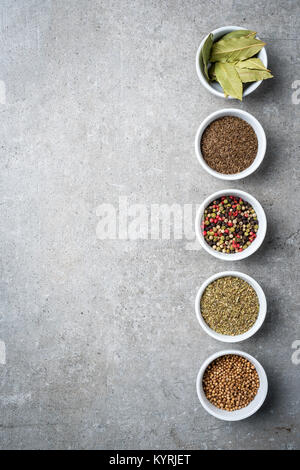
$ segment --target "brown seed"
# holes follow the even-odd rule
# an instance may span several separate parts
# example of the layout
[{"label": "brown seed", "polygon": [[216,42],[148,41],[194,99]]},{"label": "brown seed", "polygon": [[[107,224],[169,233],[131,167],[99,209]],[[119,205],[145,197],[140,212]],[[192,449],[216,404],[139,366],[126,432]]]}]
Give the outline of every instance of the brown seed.
[{"label": "brown seed", "polygon": [[[249,404],[256,396],[260,384],[259,377],[255,368],[247,359],[241,356],[232,354],[228,354],[220,357],[213,361],[207,368],[204,374],[202,383],[205,394],[209,401],[219,408],[224,409],[228,411],[232,411],[243,408]],[[222,375],[223,379],[221,381],[219,375]]]},{"label": "brown seed", "polygon": [[201,151],[204,159],[209,166],[216,171],[223,174],[235,174],[244,170],[250,166],[257,155],[258,143],[257,137],[252,127],[244,120],[234,116],[225,116],[214,121],[206,128],[202,136],[201,143]]}]

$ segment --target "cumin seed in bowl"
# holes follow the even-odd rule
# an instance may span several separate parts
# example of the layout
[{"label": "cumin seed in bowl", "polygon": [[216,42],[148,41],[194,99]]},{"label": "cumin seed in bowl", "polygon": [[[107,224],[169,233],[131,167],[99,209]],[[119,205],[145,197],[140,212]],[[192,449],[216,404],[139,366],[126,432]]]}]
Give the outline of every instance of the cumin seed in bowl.
[{"label": "cumin seed in bowl", "polygon": [[201,150],[204,160],[211,168],[219,173],[226,174],[234,174],[239,173],[248,168],[256,158],[258,146],[258,139],[251,125],[241,118],[234,116],[225,116],[215,120],[209,124],[203,133],[201,141]]},{"label": "cumin seed in bowl", "polygon": [[261,164],[265,156],[267,143],[265,133],[261,124],[254,116],[247,112],[239,109],[231,108],[224,108],[209,115],[200,125],[196,134],[195,141],[195,152],[198,160],[204,170],[211,175],[220,179],[227,180],[236,180],[244,178],[255,172]]}]

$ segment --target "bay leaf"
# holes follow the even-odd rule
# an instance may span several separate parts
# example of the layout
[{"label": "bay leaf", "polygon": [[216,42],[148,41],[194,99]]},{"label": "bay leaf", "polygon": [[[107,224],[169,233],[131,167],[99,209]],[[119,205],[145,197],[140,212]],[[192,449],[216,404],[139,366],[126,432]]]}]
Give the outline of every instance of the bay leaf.
[{"label": "bay leaf", "polygon": [[214,81],[216,80],[215,69],[215,63],[213,63],[209,69],[208,71],[210,79],[210,80]]},{"label": "bay leaf", "polygon": [[210,62],[216,62],[218,61],[223,62],[233,62],[247,59],[253,56],[259,52],[265,45],[265,43],[259,40],[254,38],[241,37],[239,38],[233,38],[225,40],[220,40],[214,43],[212,47],[211,51]]},{"label": "bay leaf", "polygon": [[242,101],[243,87],[241,79],[234,65],[229,63],[216,62],[215,67],[215,72],[217,80],[222,87],[225,95],[226,96],[230,95],[231,97],[236,98]]},{"label": "bay leaf", "polygon": [[242,68],[242,69],[235,66],[238,74],[243,84],[244,83],[253,82],[268,79],[273,77],[273,75],[267,70],[259,70]]},{"label": "bay leaf", "polygon": [[256,33],[255,31],[247,30],[236,30],[224,35],[221,39],[223,40],[232,38],[247,37],[253,37],[253,39],[256,35]]},{"label": "bay leaf", "polygon": [[263,70],[269,72],[271,71],[265,67],[262,61],[258,58],[250,58],[236,63],[235,66],[241,69],[245,69],[244,68],[248,69]]},{"label": "bay leaf", "polygon": [[202,48],[201,54],[201,58],[202,58],[204,72],[208,81],[210,78],[208,72],[208,66],[209,58],[210,56],[213,43],[213,35],[210,33],[206,39]]}]

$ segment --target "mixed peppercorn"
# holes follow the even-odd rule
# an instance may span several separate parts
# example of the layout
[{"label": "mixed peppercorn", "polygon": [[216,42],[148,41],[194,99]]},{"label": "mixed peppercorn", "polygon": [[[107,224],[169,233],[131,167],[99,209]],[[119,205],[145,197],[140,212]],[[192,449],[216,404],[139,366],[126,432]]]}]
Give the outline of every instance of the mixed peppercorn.
[{"label": "mixed peppercorn", "polygon": [[248,248],[255,239],[259,226],[257,215],[251,204],[238,197],[232,195],[230,196],[224,196],[214,201],[205,209],[201,227],[203,235],[205,240],[214,250],[228,254],[240,252]]}]

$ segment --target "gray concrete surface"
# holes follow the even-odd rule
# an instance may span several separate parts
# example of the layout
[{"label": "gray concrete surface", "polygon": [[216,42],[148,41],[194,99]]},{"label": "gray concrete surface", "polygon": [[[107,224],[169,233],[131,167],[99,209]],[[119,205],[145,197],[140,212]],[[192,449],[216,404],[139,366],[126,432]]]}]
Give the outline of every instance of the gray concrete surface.
[{"label": "gray concrete surface", "polygon": [[[0,7],[1,31],[1,282],[0,339],[6,347],[6,364],[0,364],[0,448],[5,449],[113,449],[144,448],[195,449],[299,449],[299,364],[292,358],[294,341],[300,340],[299,321],[299,144],[299,105],[291,85],[300,79],[299,28],[300,1],[208,0],[167,1],[3,0]],[[198,204],[211,192],[231,186],[204,174],[194,155],[193,140],[199,123],[211,112],[225,106],[239,107],[253,113],[265,127],[269,147],[262,168],[254,175],[234,185],[255,195],[265,207],[269,223],[267,239],[257,254],[236,264],[217,261],[202,251],[187,248],[187,240],[101,240],[97,235],[97,207],[105,202],[118,206],[119,197],[126,196],[129,204]],[[206,414],[195,395],[195,379],[202,361],[210,354],[227,347],[207,337],[196,322],[193,304],[197,288],[210,274],[232,267],[254,276],[265,289],[269,306],[267,320],[259,333],[237,347],[255,355],[268,372],[270,391],[264,407],[254,416],[240,423],[223,423]],[[212,29],[229,23],[254,28],[267,43],[269,62],[276,78],[265,83],[241,104],[212,97],[201,86],[195,71],[195,54],[201,38]]]}]

